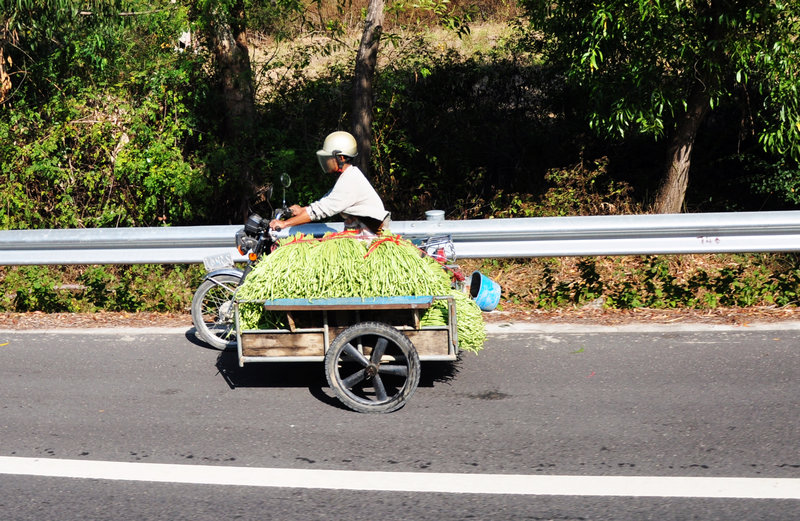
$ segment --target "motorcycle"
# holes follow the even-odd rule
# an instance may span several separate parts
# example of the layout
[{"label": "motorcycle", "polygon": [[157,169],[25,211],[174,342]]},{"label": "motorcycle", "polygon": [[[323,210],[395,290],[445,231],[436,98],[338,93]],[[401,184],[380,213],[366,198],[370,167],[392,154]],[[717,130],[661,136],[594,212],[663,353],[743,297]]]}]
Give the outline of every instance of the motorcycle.
[{"label": "motorcycle", "polygon": [[[229,254],[206,257],[204,263],[207,273],[192,299],[191,314],[197,337],[216,349],[223,350],[236,347],[234,308],[233,304],[236,293],[261,256],[270,253],[277,241],[280,229],[272,230],[268,227],[270,220],[253,212],[247,219],[243,228],[235,234],[237,251],[248,259],[244,269],[236,268]],[[447,261],[455,259],[455,248],[450,236],[427,237],[419,246],[422,251],[439,261],[453,275],[455,287],[461,288],[466,280],[458,265],[446,265]],[[289,218],[291,214],[285,203],[285,189],[291,185],[291,177],[283,173],[279,179],[283,187],[283,197],[282,206],[273,212],[273,219]]]},{"label": "motorcycle", "polygon": [[[204,263],[207,273],[192,297],[191,314],[197,337],[216,349],[223,350],[236,347],[235,328],[235,319],[233,311],[233,299],[237,291],[262,255],[269,254],[277,240],[276,230],[270,230],[269,225],[270,219],[261,217],[258,213],[253,213],[247,219],[244,225],[235,235],[237,251],[248,259],[244,269],[235,268],[232,257],[228,254],[205,257]],[[290,175],[283,173],[280,178],[283,189],[283,205],[272,213],[273,219],[282,219],[292,215],[285,202],[285,189],[291,185]]]}]

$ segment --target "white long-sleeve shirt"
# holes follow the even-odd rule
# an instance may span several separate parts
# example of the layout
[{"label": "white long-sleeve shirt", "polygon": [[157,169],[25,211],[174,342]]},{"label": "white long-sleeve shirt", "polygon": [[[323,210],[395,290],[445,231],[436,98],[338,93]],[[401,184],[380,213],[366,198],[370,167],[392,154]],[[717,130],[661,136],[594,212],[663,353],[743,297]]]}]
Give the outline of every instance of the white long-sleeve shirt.
[{"label": "white long-sleeve shirt", "polygon": [[308,206],[309,217],[314,221],[320,220],[341,213],[357,217],[368,217],[381,221],[389,214],[385,209],[381,199],[359,168],[350,166],[341,173],[332,189],[324,196]]}]

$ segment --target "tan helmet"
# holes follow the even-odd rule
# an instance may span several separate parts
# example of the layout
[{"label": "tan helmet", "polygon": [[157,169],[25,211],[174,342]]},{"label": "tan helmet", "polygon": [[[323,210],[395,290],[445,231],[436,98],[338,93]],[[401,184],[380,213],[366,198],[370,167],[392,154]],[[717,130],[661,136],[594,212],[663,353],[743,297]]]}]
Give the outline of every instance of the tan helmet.
[{"label": "tan helmet", "polygon": [[339,167],[340,171],[343,163],[339,160],[339,156],[344,156],[348,158],[352,158],[358,156],[357,144],[356,140],[350,133],[343,131],[335,131],[327,136],[324,141],[322,149],[316,152],[318,159],[323,170],[327,172],[327,163],[330,158],[335,158]]}]

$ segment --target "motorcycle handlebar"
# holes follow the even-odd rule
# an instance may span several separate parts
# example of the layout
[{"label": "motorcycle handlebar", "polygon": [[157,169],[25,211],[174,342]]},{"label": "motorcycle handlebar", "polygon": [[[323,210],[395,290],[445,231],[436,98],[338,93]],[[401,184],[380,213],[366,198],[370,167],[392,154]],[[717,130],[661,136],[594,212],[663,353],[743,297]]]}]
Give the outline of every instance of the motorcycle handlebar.
[{"label": "motorcycle handlebar", "polygon": [[293,216],[293,213],[290,208],[286,207],[283,207],[275,211],[275,219],[284,220],[282,219],[288,218]]}]

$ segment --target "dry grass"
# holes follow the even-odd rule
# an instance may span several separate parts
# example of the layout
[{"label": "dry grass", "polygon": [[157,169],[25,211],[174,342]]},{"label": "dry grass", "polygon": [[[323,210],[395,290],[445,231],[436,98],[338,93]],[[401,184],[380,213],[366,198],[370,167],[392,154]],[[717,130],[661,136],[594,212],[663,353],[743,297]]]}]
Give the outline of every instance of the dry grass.
[{"label": "dry grass", "polygon": [[[797,261],[793,255],[770,254],[736,255],[719,254],[715,255],[670,255],[654,257],[631,256],[581,258],[482,260],[466,259],[458,262],[466,275],[478,270],[499,283],[503,289],[501,307],[505,310],[533,310],[550,307],[553,295],[551,290],[555,287],[570,296],[560,308],[609,307],[610,295],[629,283],[632,292],[638,293],[644,299],[648,292],[647,283],[655,280],[656,286],[663,287],[663,278],[671,278],[672,284],[689,291],[691,279],[698,280],[696,276],[705,274],[713,281],[726,269],[737,273],[736,280],[746,286],[750,283],[756,291],[760,282],[772,276],[796,269]],[[690,308],[710,310],[720,307],[719,287],[710,284],[690,289],[692,301],[666,295],[658,308]],[[580,266],[581,261],[591,262],[604,288],[599,299],[581,300],[574,294],[587,284],[581,273]],[[748,307],[774,308],[773,294],[768,291],[759,294]],[[665,277],[654,279],[652,273],[654,265],[666,271]],[[800,304],[795,297],[790,306],[795,307]],[[796,287],[791,291],[800,295],[800,287]],[[550,285],[545,279],[549,271]]]},{"label": "dry grass", "polygon": [[[334,66],[353,63],[362,33],[361,8],[366,9],[367,0],[358,0],[347,5],[343,13],[337,13],[337,3],[323,2],[319,10],[313,4],[306,15],[314,25],[296,22],[296,35],[290,40],[278,40],[270,35],[256,32],[249,35],[251,62],[254,70],[259,99],[266,99],[276,84],[290,80],[296,72],[305,80],[312,80],[324,75]],[[432,53],[454,53],[463,57],[490,52],[500,41],[508,36],[511,30],[508,21],[520,16],[520,11],[514,2],[507,4],[477,3],[478,10],[475,19],[468,23],[468,34],[459,34],[438,24],[431,13],[423,10],[409,8],[400,15],[387,14],[383,30],[384,38],[378,54],[378,69],[386,67],[417,50],[423,40]],[[338,20],[342,33],[318,30],[324,20]],[[454,12],[461,12],[460,2],[452,2]]]}]

